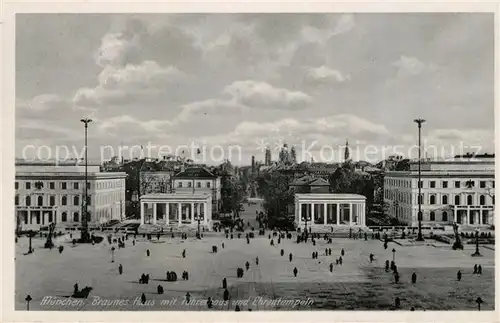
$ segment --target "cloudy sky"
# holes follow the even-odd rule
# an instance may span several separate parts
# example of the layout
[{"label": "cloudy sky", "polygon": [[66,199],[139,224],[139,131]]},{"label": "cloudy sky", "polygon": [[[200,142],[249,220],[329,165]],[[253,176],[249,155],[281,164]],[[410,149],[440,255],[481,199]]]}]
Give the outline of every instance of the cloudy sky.
[{"label": "cloudy sky", "polygon": [[[83,126],[79,120],[83,116],[91,116],[94,121],[89,128],[89,158],[100,158],[100,147],[111,146],[117,155],[119,145],[153,147],[144,153],[153,155],[177,149],[183,145],[199,145],[207,149],[195,157],[213,163],[222,157],[218,145],[224,149],[224,157],[238,164],[248,164],[252,155],[263,161],[263,147],[267,145],[273,150],[273,160],[277,155],[274,148],[284,142],[297,147],[299,159],[310,159],[303,147],[318,161],[338,158],[338,150],[348,138],[354,159],[376,159],[394,149],[407,156],[416,142],[415,117],[425,118],[423,137],[426,144],[449,152],[451,147],[482,146],[482,152],[493,152],[494,120],[494,45],[493,14],[185,14],[123,15],[92,14],[17,15],[16,38],[16,155],[31,157],[36,149],[26,147],[51,146],[53,158],[57,146],[65,145],[79,154],[83,146]],[[242,148],[242,155],[230,147],[236,145]],[[130,151],[123,152],[127,159]]]}]

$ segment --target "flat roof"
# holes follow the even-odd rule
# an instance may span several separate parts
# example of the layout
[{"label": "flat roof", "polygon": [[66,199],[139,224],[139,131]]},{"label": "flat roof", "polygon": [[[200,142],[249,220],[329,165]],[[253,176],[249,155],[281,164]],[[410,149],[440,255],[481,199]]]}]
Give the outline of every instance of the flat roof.
[{"label": "flat roof", "polygon": [[300,194],[295,194],[295,197],[299,199],[315,199],[322,200],[320,199],[327,200],[358,200],[363,199],[361,200],[366,200],[366,197],[362,195],[357,194],[337,193],[331,193],[327,194],[323,193],[322,194],[308,193],[298,193]]},{"label": "flat roof", "polygon": [[194,199],[203,200],[211,198],[212,195],[209,193],[153,193],[151,194],[142,195],[139,199],[154,200],[187,200]]}]

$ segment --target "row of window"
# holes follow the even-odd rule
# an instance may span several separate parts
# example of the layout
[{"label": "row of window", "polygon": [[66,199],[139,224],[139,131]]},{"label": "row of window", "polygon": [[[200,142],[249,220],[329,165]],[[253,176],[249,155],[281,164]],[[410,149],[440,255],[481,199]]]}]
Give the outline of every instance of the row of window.
[{"label": "row of window", "polygon": [[[180,188],[184,187],[183,186],[183,182],[178,182],[178,183],[177,187]],[[187,188],[192,188],[192,182],[187,182]],[[206,188],[210,188],[211,187],[211,183],[210,182],[206,182]],[[200,182],[195,183],[197,184],[196,186],[197,188],[201,188],[201,184],[203,183]]]},{"label": "row of window", "polygon": [[[123,181],[99,181],[95,183],[97,189],[105,189],[123,187]],[[44,182],[40,181],[32,182],[28,181],[24,183],[25,189],[30,190],[33,186],[33,188],[40,189],[44,188]],[[59,189],[66,190],[72,184],[67,182],[58,182]],[[56,185],[56,182],[48,182],[48,189],[55,189]],[[80,187],[80,182],[72,182],[73,189],[78,190]],[[19,182],[15,181],[15,190],[19,189]],[[87,181],[87,188],[90,189],[91,187],[91,183]]]},{"label": "row of window", "polygon": [[[33,183],[28,181],[24,183],[25,185],[25,189],[29,190],[33,187],[37,189],[41,189],[44,188],[44,183],[40,181],[35,182]],[[59,188],[64,190],[68,189],[68,183],[66,182],[59,182]],[[77,190],[81,187],[79,182],[73,182],[73,189]],[[55,189],[55,182],[49,182],[48,184],[48,188],[51,189]],[[15,181],[15,190],[19,189],[19,182]],[[87,182],[87,187],[90,188],[90,182]]]},{"label": "row of window", "polygon": [[[54,196],[49,196],[49,206],[55,206],[56,204],[56,197]],[[38,196],[37,201],[37,206],[44,206],[44,201],[43,196]],[[80,196],[74,196],[73,199],[73,205],[77,206],[80,205]],[[32,202],[31,196],[26,196],[25,199],[25,206],[31,206]],[[60,205],[68,205],[68,197],[66,196],[62,196]],[[19,195],[15,195],[15,205],[19,205]],[[91,197],[89,194],[88,199],[88,205],[91,205]]]},{"label": "row of window", "polygon": [[[385,197],[388,199],[395,199],[404,203],[408,204],[410,203],[408,194],[401,193],[401,192],[386,191]],[[439,204],[437,201],[437,194],[428,194],[429,198],[429,204],[432,205]],[[449,195],[445,194],[441,196],[441,204],[446,205],[450,204],[449,199]],[[487,205],[487,195],[479,195],[479,205]],[[454,205],[463,205],[461,195],[455,195],[454,200]],[[473,195],[467,195],[466,200],[466,205],[474,205],[473,199]],[[420,196],[416,203],[425,204],[424,198],[424,194],[420,194]],[[495,204],[495,196],[491,196],[491,200],[493,205]]]},{"label": "row of window", "polygon": [[[474,188],[476,185],[476,181],[472,180],[468,180],[466,181],[452,181],[454,188]],[[387,179],[387,184],[391,186],[403,187],[404,188],[410,188],[410,181],[406,180],[391,179]],[[438,181],[434,180],[430,180],[426,181],[421,180],[419,183],[419,187],[422,188],[428,187],[429,188],[437,188]],[[487,181],[481,180],[483,181],[479,181],[479,188],[485,188],[489,187],[494,188],[495,186],[495,181]],[[440,183],[440,188],[449,188],[450,181],[442,180]],[[426,183],[429,186],[425,186]]]},{"label": "row of window", "polygon": [[[68,213],[66,212],[62,212],[61,215],[61,222],[68,222]],[[80,218],[78,212],[74,212],[73,215],[73,222],[79,222]],[[34,219],[36,223],[37,224],[41,224],[40,212],[34,216]],[[28,220],[29,217],[29,215],[26,215],[24,219],[24,223],[28,225],[28,221],[29,221],[31,225],[33,221],[33,219]],[[48,220],[47,218],[48,223],[53,222],[53,217],[52,213],[48,213]],[[87,218],[90,223],[91,221],[91,215],[89,211],[87,214]]]}]

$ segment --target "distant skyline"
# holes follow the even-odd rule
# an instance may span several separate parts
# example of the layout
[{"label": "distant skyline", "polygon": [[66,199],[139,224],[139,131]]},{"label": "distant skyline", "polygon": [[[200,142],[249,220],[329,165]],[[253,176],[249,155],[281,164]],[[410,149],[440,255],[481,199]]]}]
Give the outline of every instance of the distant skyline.
[{"label": "distant skyline", "polygon": [[353,159],[368,159],[356,155],[356,149],[364,152],[369,144],[380,156],[383,146],[401,145],[404,156],[417,141],[417,129],[412,120],[418,117],[428,120],[423,127],[423,142],[437,147],[482,146],[480,152],[494,153],[494,16],[486,13],[398,13],[394,14],[48,14],[17,14],[16,21],[16,156],[21,158],[24,147],[76,145],[79,152],[83,147],[83,126],[79,121],[82,116],[91,116],[94,121],[89,127],[89,159],[99,159],[101,147],[166,145],[175,150],[177,146],[195,143],[224,148],[234,144],[242,147],[242,156],[231,161],[236,164],[250,164],[252,156],[263,162],[265,144],[272,148],[273,161],[277,159],[276,142],[296,145],[298,161],[302,161],[301,147],[317,142],[311,152],[315,161],[322,161],[319,149],[323,144],[338,147],[340,156],[347,137]]}]

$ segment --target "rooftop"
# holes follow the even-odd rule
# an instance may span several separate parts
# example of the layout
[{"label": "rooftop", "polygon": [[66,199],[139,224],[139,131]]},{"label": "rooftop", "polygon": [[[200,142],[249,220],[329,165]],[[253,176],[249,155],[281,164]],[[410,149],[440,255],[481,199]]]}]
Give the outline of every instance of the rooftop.
[{"label": "rooftop", "polygon": [[336,193],[326,194],[304,193],[298,193],[300,194],[295,194],[295,197],[299,199],[308,199],[329,200],[366,200],[366,197],[362,195],[356,194],[350,194]]},{"label": "rooftop", "polygon": [[203,200],[209,199],[211,198],[211,194],[205,193],[154,193],[152,194],[143,195],[139,198],[142,200],[192,200],[190,199]]},{"label": "rooftop", "polygon": [[176,174],[174,177],[179,178],[215,178],[218,176],[216,176],[208,170],[202,167],[190,167]]}]

